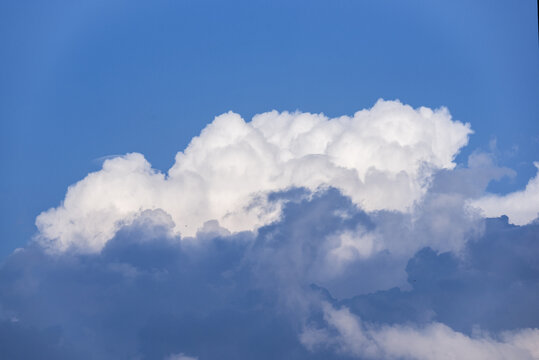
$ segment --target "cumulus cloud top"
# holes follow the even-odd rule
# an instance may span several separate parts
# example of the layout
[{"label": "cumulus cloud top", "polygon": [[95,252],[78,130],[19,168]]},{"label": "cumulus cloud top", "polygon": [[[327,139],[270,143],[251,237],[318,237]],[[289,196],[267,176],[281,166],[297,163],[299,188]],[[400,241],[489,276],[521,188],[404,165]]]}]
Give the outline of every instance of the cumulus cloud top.
[{"label": "cumulus cloud top", "polygon": [[472,205],[481,209],[485,216],[492,217],[497,217],[503,215],[507,215],[511,223],[518,225],[528,224],[539,217],[539,162],[534,163],[538,171],[537,175],[529,181],[524,190],[518,191],[504,195],[499,195],[489,194],[478,199],[471,201]]},{"label": "cumulus cloud top", "polygon": [[[268,204],[264,197],[269,193],[294,187],[313,189],[330,186],[336,188],[366,210],[390,210],[407,211],[424,195],[435,171],[454,168],[453,160],[460,148],[467,143],[471,126],[452,120],[446,108],[434,110],[423,107],[416,109],[396,101],[379,100],[371,109],[360,110],[352,116],[329,118],[321,114],[279,112],[275,111],[257,115],[249,123],[233,112],[220,115],[195,138],[184,151],[177,154],[175,163],[166,175],[155,171],[142,155],[135,153],[105,161],[102,170],[91,174],[68,189],[63,204],[41,214],[36,221],[42,241],[51,249],[63,251],[70,248],[86,252],[99,251],[124,223],[129,223],[141,210],[161,209],[170,215],[175,225],[174,231],[185,237],[194,236],[206,221],[217,220],[221,226],[233,232],[255,229],[276,220],[280,214],[280,204]],[[369,251],[366,246],[359,251]]]}]

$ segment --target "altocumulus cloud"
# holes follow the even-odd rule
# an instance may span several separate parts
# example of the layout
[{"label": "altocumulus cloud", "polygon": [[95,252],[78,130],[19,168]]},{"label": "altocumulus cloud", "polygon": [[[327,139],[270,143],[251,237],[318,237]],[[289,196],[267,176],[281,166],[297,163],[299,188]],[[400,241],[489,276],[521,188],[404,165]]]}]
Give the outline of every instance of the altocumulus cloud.
[{"label": "altocumulus cloud", "polygon": [[[539,264],[539,227],[533,214],[537,202],[528,193],[536,191],[536,177],[524,191],[496,198],[484,192],[490,180],[513,175],[510,169],[497,167],[491,154],[474,152],[464,167],[453,163],[459,149],[467,144],[471,126],[452,120],[447,109],[412,108],[397,101],[379,101],[371,109],[332,119],[320,114],[271,112],[257,115],[248,123],[232,112],[217,117],[177,158],[167,175],[154,170],[140,153],[105,160],[102,168],[69,188],[63,203],[37,217],[38,233],[33,241],[7,258],[0,268],[0,352],[5,358],[80,359],[307,359],[453,359],[539,359]],[[513,197],[522,201],[527,216],[520,216],[512,202]]]}]

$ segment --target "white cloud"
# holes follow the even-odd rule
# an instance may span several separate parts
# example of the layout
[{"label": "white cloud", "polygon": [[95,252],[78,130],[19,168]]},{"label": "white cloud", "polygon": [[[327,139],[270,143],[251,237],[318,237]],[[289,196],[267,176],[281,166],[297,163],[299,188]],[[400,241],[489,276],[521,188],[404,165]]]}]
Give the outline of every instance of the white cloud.
[{"label": "white cloud", "polygon": [[529,223],[536,219],[539,215],[539,162],[533,163],[538,169],[538,174],[530,180],[524,190],[511,193],[502,196],[490,194],[470,202],[472,206],[479,208],[486,217],[498,217],[502,215],[507,215],[511,224],[524,225]]},{"label": "white cloud", "polygon": [[[382,245],[376,241],[377,240],[373,234],[366,231],[360,225],[358,228],[353,231],[344,231],[333,235],[327,240],[335,242],[337,246],[333,248],[328,252],[327,256],[332,259],[331,264],[337,264],[344,265],[349,262],[362,258],[368,258],[372,253],[385,249],[378,246]],[[334,268],[335,272],[336,271],[341,269]]]},{"label": "white cloud", "polygon": [[[90,252],[99,251],[123,224],[130,223],[139,212],[149,209],[162,209],[171,216],[175,224],[174,232],[193,237],[206,221],[217,220],[221,226],[233,232],[253,229],[277,219],[280,213],[279,205],[266,203],[264,195],[269,192],[295,187],[316,188],[330,186],[336,187],[367,211],[382,210],[408,211],[425,193],[434,172],[440,169],[453,169],[453,160],[459,149],[467,143],[470,126],[452,120],[447,109],[412,108],[397,101],[379,100],[372,109],[359,111],[351,117],[328,118],[322,114],[273,112],[256,115],[251,122],[246,122],[238,115],[230,112],[219,116],[196,137],[183,152],[177,154],[175,163],[166,175],[154,170],[142,155],[135,153],[104,161],[102,170],[91,174],[68,189],[64,203],[39,215],[36,221],[42,242],[49,248],[62,251],[70,248]],[[360,254],[369,252],[369,243],[364,243],[358,250]]]},{"label": "white cloud", "polygon": [[455,331],[441,323],[431,323],[423,327],[415,327],[398,325],[388,326],[376,326],[372,324],[363,322],[346,308],[336,309],[327,303],[323,303],[324,319],[329,328],[306,327],[300,338],[302,342],[307,348],[314,350],[319,347],[331,347],[342,353],[363,358],[374,359],[437,359],[441,360],[446,359],[494,360],[499,359],[539,359],[539,329],[527,329],[499,334],[499,339],[495,339],[486,335],[479,337],[470,337]]},{"label": "white cloud", "polygon": [[196,360],[199,358],[195,357],[187,356],[182,353],[178,353],[180,354],[172,354],[166,357],[165,360]]}]

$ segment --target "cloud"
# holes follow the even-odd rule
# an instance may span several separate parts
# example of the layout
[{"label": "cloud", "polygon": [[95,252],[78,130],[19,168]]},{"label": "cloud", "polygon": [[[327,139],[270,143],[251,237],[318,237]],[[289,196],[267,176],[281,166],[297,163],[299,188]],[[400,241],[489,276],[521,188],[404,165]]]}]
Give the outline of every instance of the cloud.
[{"label": "cloud", "polygon": [[[513,170],[497,167],[491,153],[472,152],[465,168],[452,162],[471,132],[469,126],[452,120],[447,110],[414,109],[399,102],[379,100],[371,109],[332,119],[320,114],[273,112],[257,115],[248,123],[232,112],[219,116],[193,139],[166,174],[154,170],[140,153],[105,159],[103,167],[70,187],[62,204],[37,216],[37,240],[14,252],[0,267],[0,330],[10,341],[0,343],[0,353],[16,359],[34,357],[37,351],[42,358],[157,359],[255,359],[445,358],[537,358],[539,285],[539,224],[510,225],[507,217],[486,219],[470,199],[482,200],[489,181],[515,175]],[[524,192],[532,192],[537,178],[531,180]]]},{"label": "cloud", "polygon": [[539,162],[533,163],[538,169],[538,174],[528,182],[524,190],[518,191],[504,195],[497,195],[489,194],[478,199],[471,201],[471,205],[481,209],[484,215],[490,217],[497,217],[503,215],[507,215],[511,223],[518,225],[524,225],[529,223],[538,218],[539,214]]},{"label": "cloud", "polygon": [[20,324],[16,321],[10,320],[0,320],[0,350],[0,355],[6,359],[59,359],[57,360],[83,359],[84,355],[64,342],[62,331],[60,327],[50,327],[43,329],[37,329],[34,327]]},{"label": "cloud", "polygon": [[[162,210],[145,210],[120,227],[99,253],[72,252],[48,253],[36,242],[12,254],[0,268],[0,322],[13,334],[9,344],[0,343],[0,354],[12,353],[14,358],[24,358],[24,351],[35,344],[47,344],[51,358],[158,359],[180,354],[201,359],[242,358],[346,359],[367,347],[375,346],[371,357],[409,356],[421,358],[438,342],[456,344],[479,354],[500,349],[517,358],[534,344],[539,316],[536,309],[539,272],[535,259],[539,254],[538,225],[512,226],[502,219],[487,220],[480,232],[461,244],[457,253],[443,241],[443,231],[428,228],[434,212],[451,214],[448,226],[454,228],[470,226],[457,216],[458,208],[465,217],[461,202],[431,201],[426,195],[422,209],[415,209],[414,215],[388,211],[366,213],[336,189],[327,189],[312,193],[304,188],[271,194],[266,201],[282,203],[281,219],[252,232],[230,233],[215,222],[206,223],[195,238],[180,239],[175,232],[172,217]],[[353,337],[357,331],[366,339],[364,344]],[[406,343],[416,343],[418,350],[405,347]],[[477,328],[494,335],[477,335]],[[426,243],[439,250],[422,249]]]},{"label": "cloud", "polygon": [[409,261],[406,269],[411,289],[406,291],[396,288],[339,300],[326,293],[321,304],[321,315],[312,317],[306,324],[301,336],[302,343],[313,351],[328,349],[360,358],[383,359],[452,359],[537,359],[539,355],[539,328],[539,312],[533,304],[539,303],[539,267],[535,259],[539,256],[539,233],[538,224],[524,227],[510,226],[506,218],[488,219],[484,233],[480,238],[467,244],[464,257],[450,252],[438,254],[429,248],[422,249]]},{"label": "cloud", "polygon": [[176,155],[176,162],[166,175],[154,170],[142,155],[134,153],[104,161],[102,170],[91,174],[69,188],[62,204],[39,215],[36,221],[41,242],[52,251],[65,251],[69,249],[84,252],[100,251],[124,223],[128,224],[143,210],[161,209],[170,215],[174,224],[174,233],[187,237],[194,236],[206,221],[215,220],[223,227],[232,232],[253,230],[277,220],[280,215],[280,204],[265,201],[267,193],[300,187],[312,190],[328,186],[336,188],[366,211],[386,210],[409,211],[426,192],[433,174],[438,170],[454,168],[453,160],[460,148],[467,144],[470,126],[453,120],[446,108],[434,110],[422,107],[414,109],[397,101],[378,101],[371,109],[359,111],[353,115],[329,119],[322,114],[278,112],[274,111],[254,116],[250,123],[231,112],[216,117],[186,149]]},{"label": "cloud", "polygon": [[495,164],[495,158],[493,154],[478,151],[474,151],[468,158],[466,167],[460,167],[450,170],[442,170],[435,174],[435,178],[429,191],[436,193],[459,194],[467,198],[475,198],[483,195],[489,183],[493,180],[499,180],[504,177],[512,177],[516,176],[515,171],[505,167],[500,167]]},{"label": "cloud", "polygon": [[379,326],[369,323],[365,323],[346,308],[336,309],[327,303],[323,303],[324,320],[328,326],[327,330],[307,327],[301,335],[301,342],[313,350],[320,346],[330,346],[343,353],[353,355],[363,359],[441,359],[471,359],[475,360],[518,359],[536,359],[539,354],[539,329],[526,329],[521,331],[501,333],[499,341],[488,336],[470,337],[455,331],[440,323],[431,323],[423,327],[415,327],[407,325]]},{"label": "cloud", "polygon": [[196,360],[199,358],[195,357],[187,356],[182,353],[178,353],[180,354],[172,354],[166,357],[164,360]]},{"label": "cloud", "polygon": [[535,260],[539,255],[539,228],[536,224],[522,227],[508,225],[506,217],[486,220],[485,230],[481,237],[468,242],[460,257],[452,252],[436,252],[430,248],[425,248],[419,251],[407,262],[406,269],[407,280],[411,288],[393,288],[344,299],[334,304],[348,308],[363,320],[373,322],[389,322],[426,324],[434,320],[441,322],[460,332],[472,333],[477,325],[496,332],[521,328],[536,327],[539,322],[539,311],[532,304],[539,302],[539,266]]}]

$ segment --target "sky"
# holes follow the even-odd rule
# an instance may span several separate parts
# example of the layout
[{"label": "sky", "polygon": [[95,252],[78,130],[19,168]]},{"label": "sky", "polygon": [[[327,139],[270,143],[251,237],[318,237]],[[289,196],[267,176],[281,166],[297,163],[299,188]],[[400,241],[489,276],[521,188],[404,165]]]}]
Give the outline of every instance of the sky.
[{"label": "sky", "polygon": [[539,243],[539,45],[536,1],[450,1],[278,1],[22,1],[0,3],[0,154],[2,162],[0,216],[0,355],[10,358],[153,359],[275,358],[292,359],[445,359],[538,359]]}]

